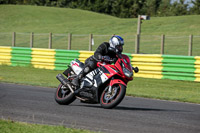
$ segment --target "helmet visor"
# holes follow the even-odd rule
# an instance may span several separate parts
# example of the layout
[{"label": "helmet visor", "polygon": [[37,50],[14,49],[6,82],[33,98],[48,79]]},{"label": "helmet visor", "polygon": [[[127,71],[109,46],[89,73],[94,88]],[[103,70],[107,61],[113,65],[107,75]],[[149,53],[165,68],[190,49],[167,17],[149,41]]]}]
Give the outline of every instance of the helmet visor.
[{"label": "helmet visor", "polygon": [[120,53],[123,51],[123,46],[122,45],[117,45],[116,48],[116,50],[117,48]]}]

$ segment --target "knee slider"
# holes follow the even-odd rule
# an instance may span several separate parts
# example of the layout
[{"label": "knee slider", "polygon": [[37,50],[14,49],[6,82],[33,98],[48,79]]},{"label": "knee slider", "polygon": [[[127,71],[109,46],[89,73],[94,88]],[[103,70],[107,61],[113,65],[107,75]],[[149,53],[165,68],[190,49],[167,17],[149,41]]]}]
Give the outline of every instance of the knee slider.
[{"label": "knee slider", "polygon": [[84,73],[88,73],[90,71],[90,67],[88,66],[84,69]]}]

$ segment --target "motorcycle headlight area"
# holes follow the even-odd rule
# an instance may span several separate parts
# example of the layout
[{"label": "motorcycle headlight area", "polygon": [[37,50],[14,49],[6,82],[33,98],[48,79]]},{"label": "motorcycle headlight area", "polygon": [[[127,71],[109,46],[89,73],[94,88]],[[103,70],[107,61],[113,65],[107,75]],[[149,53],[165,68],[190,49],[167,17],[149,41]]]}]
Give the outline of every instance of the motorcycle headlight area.
[{"label": "motorcycle headlight area", "polygon": [[130,77],[129,78],[133,76],[133,72],[130,72],[128,69],[124,68],[123,67],[123,71],[126,77]]},{"label": "motorcycle headlight area", "polygon": [[123,73],[124,71],[125,76],[129,78],[133,76],[133,72],[128,70],[129,69],[125,68],[124,64],[122,62],[123,69]]}]

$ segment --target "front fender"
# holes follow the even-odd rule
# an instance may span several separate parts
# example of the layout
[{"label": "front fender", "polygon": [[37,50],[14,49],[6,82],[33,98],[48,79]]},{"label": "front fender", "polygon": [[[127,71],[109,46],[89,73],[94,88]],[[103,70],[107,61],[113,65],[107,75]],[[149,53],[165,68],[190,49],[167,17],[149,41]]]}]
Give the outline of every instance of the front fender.
[{"label": "front fender", "polygon": [[115,84],[121,84],[127,87],[127,84],[123,81],[120,79],[113,79],[112,81],[111,79],[110,86],[113,86]]}]

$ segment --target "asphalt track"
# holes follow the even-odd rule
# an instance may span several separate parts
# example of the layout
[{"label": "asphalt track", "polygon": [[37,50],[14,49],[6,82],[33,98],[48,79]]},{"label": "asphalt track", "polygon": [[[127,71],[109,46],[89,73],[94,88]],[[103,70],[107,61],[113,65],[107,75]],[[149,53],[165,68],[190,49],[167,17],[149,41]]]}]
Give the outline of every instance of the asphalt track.
[{"label": "asphalt track", "polygon": [[10,84],[6,83],[0,83],[0,119],[10,119],[18,121],[33,123],[56,125],[63,125],[67,127],[79,128],[84,129],[88,129],[94,131],[98,131],[112,133],[200,133],[200,105],[196,104],[173,102],[140,98],[126,97],[120,105],[114,109],[110,110],[101,108],[99,104],[87,104],[81,103],[77,100],[69,106],[63,105],[58,105],[54,100],[54,96],[55,88],[48,88],[31,86]]}]

